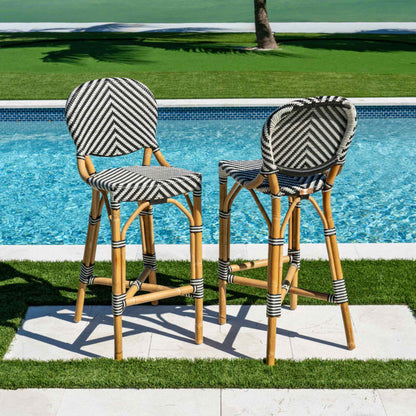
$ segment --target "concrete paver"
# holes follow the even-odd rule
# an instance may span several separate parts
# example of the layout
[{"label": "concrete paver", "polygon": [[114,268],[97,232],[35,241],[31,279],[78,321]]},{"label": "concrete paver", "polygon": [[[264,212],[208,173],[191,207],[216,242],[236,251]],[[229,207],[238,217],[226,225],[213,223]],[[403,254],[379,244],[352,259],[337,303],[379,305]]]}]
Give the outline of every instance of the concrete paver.
[{"label": "concrete paver", "polygon": [[[204,343],[198,346],[194,342],[194,306],[152,305],[141,305],[127,308],[123,315],[123,341],[124,357],[155,358],[242,358],[261,359],[265,357],[267,320],[265,305],[228,305],[227,310],[228,323],[224,325],[218,325],[218,305],[204,307]],[[301,360],[308,358],[335,359],[416,359],[416,321],[408,307],[403,305],[352,305],[350,309],[357,348],[351,351],[347,350],[340,308],[336,305],[301,305],[294,312],[284,306],[282,316],[278,321],[276,358]],[[52,306],[29,307],[24,323],[19,329],[4,359],[62,360],[113,356],[113,323],[110,306],[86,306],[82,321],[78,323],[73,323],[74,307]]]},{"label": "concrete paver", "polygon": [[2,416],[61,416],[87,414],[98,414],[102,416],[119,416],[139,414],[144,416],[162,414],[166,416],[188,415],[215,416],[255,416],[292,415],[329,416],[333,415],[358,416],[413,416],[416,403],[416,389],[393,390],[365,389],[338,390],[320,389],[206,389],[107,389],[85,390],[61,389],[20,389],[18,390],[0,390],[0,407]]}]

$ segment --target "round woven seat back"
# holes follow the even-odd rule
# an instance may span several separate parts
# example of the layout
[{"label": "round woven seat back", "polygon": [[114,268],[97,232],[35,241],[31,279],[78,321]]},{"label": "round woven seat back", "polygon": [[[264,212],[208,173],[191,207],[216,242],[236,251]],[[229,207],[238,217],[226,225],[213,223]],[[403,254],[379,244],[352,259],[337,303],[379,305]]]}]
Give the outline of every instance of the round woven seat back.
[{"label": "round woven seat back", "polygon": [[345,161],[346,154],[356,129],[356,109],[346,98],[335,96],[324,96],[295,100],[281,107],[269,116],[263,127],[261,142],[263,161],[261,172],[265,174],[280,173],[292,176],[306,176],[322,172],[337,164],[342,165]]},{"label": "round woven seat back", "polygon": [[151,91],[143,84],[135,80],[124,78],[104,78],[86,82],[74,89],[67,100],[65,114],[68,127],[77,148],[77,154],[81,157],[86,155],[107,156],[115,156],[127,154],[145,147],[154,149],[158,147],[155,136],[157,121],[157,107],[155,99]]}]

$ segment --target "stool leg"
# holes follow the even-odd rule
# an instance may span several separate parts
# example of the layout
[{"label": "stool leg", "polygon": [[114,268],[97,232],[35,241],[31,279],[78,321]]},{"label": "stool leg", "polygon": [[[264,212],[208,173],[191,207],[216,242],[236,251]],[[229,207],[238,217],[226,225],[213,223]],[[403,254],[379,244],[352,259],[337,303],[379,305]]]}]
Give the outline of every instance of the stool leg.
[{"label": "stool leg", "polygon": [[[102,205],[100,205],[100,192],[94,189],[92,191],[92,197],[90,214],[86,242],[84,247],[83,266],[81,269],[81,273],[79,285],[75,310],[74,322],[79,322],[82,318],[85,295],[87,284],[85,279],[92,277],[92,271],[91,272],[91,276],[82,276],[84,270],[91,270],[93,267],[95,260],[96,249],[100,224],[100,220]],[[82,278],[85,282],[81,281]]]},{"label": "stool leg", "polygon": [[281,315],[281,290],[283,266],[283,240],[280,236],[281,198],[272,197],[272,222],[269,239],[268,252],[268,265],[267,278],[268,282],[267,297],[267,312],[268,320],[267,345],[266,364],[271,366],[275,364],[276,336],[276,318]]},{"label": "stool leg", "polygon": [[[296,259],[296,262],[300,262],[300,223],[301,205],[299,201],[292,215],[289,225],[289,234],[291,245],[292,252]],[[298,301],[298,295],[290,294],[290,309],[294,311],[297,307]],[[298,269],[296,272],[292,281],[292,286],[297,288],[298,284],[298,278],[299,268],[300,264],[298,264]]]},{"label": "stool leg", "polygon": [[[140,217],[140,222],[142,234],[143,255],[155,258],[154,230],[153,227],[153,210],[150,205],[146,210],[143,211],[143,216]],[[156,270],[152,270],[149,276],[149,283],[153,284],[157,284],[156,274]],[[151,301],[152,305],[158,305],[159,302],[157,301]]]},{"label": "stool leg", "polygon": [[[202,251],[202,230],[198,232],[191,232],[191,279],[203,279]],[[200,345],[203,341],[203,291],[199,296],[195,297],[195,342]],[[195,228],[196,227],[202,226],[201,205],[201,199],[200,192],[194,191],[193,196],[193,215]]]},{"label": "stool leg", "polygon": [[112,300],[113,308],[114,330],[115,352],[115,359],[120,361],[123,357],[122,348],[122,314],[125,304],[125,298],[123,303],[123,294],[125,296],[125,288],[122,281],[123,267],[122,263],[123,259],[123,248],[124,244],[121,242],[120,227],[120,210],[112,208],[111,213],[112,252]]},{"label": "stool leg", "polygon": [[328,226],[328,230],[325,230],[325,237],[329,260],[334,288],[337,286],[337,281],[342,281],[342,290],[341,297],[347,300],[340,303],[347,343],[347,347],[351,350],[355,348],[355,345],[349,308],[341,264],[339,254],[337,241],[335,231],[334,223],[331,210],[330,197],[331,191],[321,193],[323,194],[323,203],[325,216]]},{"label": "stool leg", "polygon": [[[226,268],[226,264],[229,262],[230,248],[230,217],[228,207],[225,207],[225,200],[227,196],[227,178],[220,178],[220,200],[219,205],[220,205],[219,228],[219,268],[221,268],[221,262]],[[218,284],[219,286],[219,324],[226,324],[226,299],[227,281],[228,267],[227,271],[219,274]],[[228,212],[228,216],[224,214]]]}]

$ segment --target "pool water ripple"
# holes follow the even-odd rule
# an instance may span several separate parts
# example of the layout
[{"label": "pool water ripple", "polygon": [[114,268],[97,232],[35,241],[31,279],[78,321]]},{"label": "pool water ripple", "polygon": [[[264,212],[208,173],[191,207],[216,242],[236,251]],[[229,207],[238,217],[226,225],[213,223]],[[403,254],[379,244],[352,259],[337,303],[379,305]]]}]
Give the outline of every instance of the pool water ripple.
[{"label": "pool water ripple", "polygon": [[[0,180],[3,186],[0,203],[3,214],[2,226],[0,230],[0,244],[85,244],[89,211],[90,189],[79,177],[76,166],[75,149],[64,122],[0,122]],[[335,183],[333,194],[333,211],[339,243],[369,243],[414,242],[416,238],[416,199],[414,193],[416,182],[416,119],[359,119],[357,133],[349,152],[344,170]],[[260,159],[260,134],[263,120],[183,121],[161,120],[157,132],[160,146],[165,157],[172,165],[203,173],[203,203],[204,243],[218,243],[218,160],[223,159]],[[233,206],[232,243],[267,243],[267,231],[263,220],[248,192],[242,191]],[[189,241],[188,228],[184,224],[185,218],[172,206],[159,205],[154,208],[156,243],[185,243]],[[302,205],[302,242],[323,242],[322,227],[311,205],[305,201]],[[133,154],[116,158],[94,158],[97,169],[141,164],[141,151]],[[139,222],[132,225],[128,233],[128,243],[140,243]],[[110,227],[104,217],[99,238],[100,245],[110,241]],[[122,220],[125,221],[134,209],[135,204],[122,204]],[[260,195],[265,207],[269,211],[269,197]]]}]

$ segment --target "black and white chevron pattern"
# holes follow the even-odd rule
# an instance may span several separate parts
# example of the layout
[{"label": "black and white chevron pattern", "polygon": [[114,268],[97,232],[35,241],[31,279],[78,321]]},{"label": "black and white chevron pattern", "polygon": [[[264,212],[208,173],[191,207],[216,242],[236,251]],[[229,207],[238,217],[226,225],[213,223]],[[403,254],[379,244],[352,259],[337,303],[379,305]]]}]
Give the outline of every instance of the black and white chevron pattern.
[{"label": "black and white chevron pattern", "polygon": [[[302,189],[309,189],[311,188],[316,192],[322,189],[325,185],[326,178],[324,174],[319,174],[303,177],[293,177],[281,174],[277,174],[280,189],[279,196],[294,196],[298,195]],[[220,170],[231,177],[243,186],[255,178],[259,173],[262,166],[263,160],[259,159],[260,160],[244,161],[233,161],[223,160],[219,162]],[[270,188],[268,179],[265,179],[261,185],[255,189],[266,194],[270,194]]]},{"label": "black and white chevron pattern", "polygon": [[295,100],[280,108],[270,115],[263,128],[261,143],[263,162],[261,172],[265,174],[280,173],[292,176],[305,176],[320,173],[336,164],[343,164],[349,146],[355,132],[356,124],[356,113],[355,108],[346,98],[335,96],[324,96]]},{"label": "black and white chevron pattern", "polygon": [[157,120],[157,106],[153,94],[146,86],[135,80],[124,78],[104,78],[87,82],[76,88],[70,95],[66,104],[66,119],[68,127],[77,148],[77,154],[82,157],[86,155],[107,156],[116,156],[130,153],[145,147],[154,149],[158,146],[155,135]]},{"label": "black and white chevron pattern", "polygon": [[88,178],[88,184],[96,189],[110,191],[112,204],[123,201],[129,201],[146,200],[156,203],[161,200],[201,189],[201,174],[183,169],[171,167],[151,166],[133,166],[131,167],[107,169],[93,175]]}]

